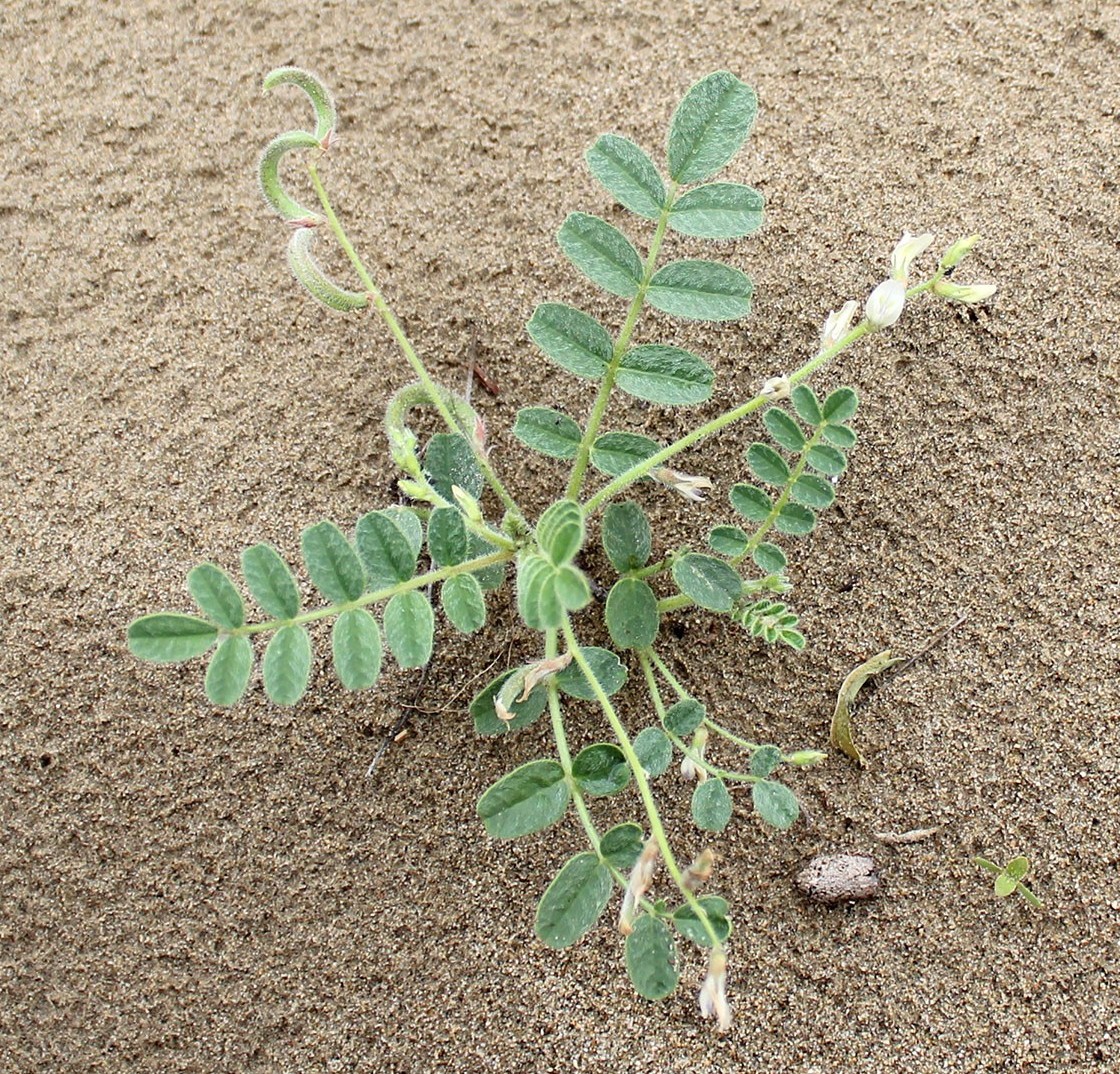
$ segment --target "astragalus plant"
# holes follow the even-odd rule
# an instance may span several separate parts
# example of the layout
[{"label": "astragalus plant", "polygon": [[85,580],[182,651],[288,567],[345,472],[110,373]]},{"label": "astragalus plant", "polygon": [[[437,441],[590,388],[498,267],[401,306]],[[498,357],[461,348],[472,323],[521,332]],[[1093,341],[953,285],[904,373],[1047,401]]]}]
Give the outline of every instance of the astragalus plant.
[{"label": "astragalus plant", "polygon": [[[610,424],[610,403],[618,391],[660,407],[691,407],[709,400],[716,372],[701,356],[673,344],[635,340],[649,307],[685,321],[730,322],[750,313],[753,283],[740,269],[719,261],[665,257],[676,236],[717,240],[742,239],[762,224],[763,197],[738,181],[712,181],[744,144],[756,116],[755,92],[725,70],[709,75],[690,88],[669,124],[664,168],[627,137],[603,135],[585,153],[590,172],[635,219],[641,247],[600,216],[572,212],[559,227],[558,244],[575,268],[619,301],[610,327],[566,302],[546,301],[534,309],[526,329],[538,353],[588,386],[588,405],[579,420],[553,407],[532,404],[519,411],[512,432],[526,449],[566,463],[548,507],[536,518],[523,509],[508,477],[517,461],[492,457],[486,425],[467,398],[433,381],[336,216],[318,170],[337,129],[334,101],[318,79],[295,67],[270,72],[265,88],[294,84],[314,105],[315,127],[277,136],[260,157],[260,179],[266,199],[289,227],[288,259],[294,275],[323,307],[353,316],[372,309],[396,341],[416,380],[386,402],[385,429],[406,502],[369,511],[347,530],[328,520],[301,531],[302,567],[322,600],[305,609],[296,577],[279,550],[262,542],[243,552],[240,575],[260,614],[249,615],[239,585],[218,565],[202,563],[186,579],[199,614],[157,613],[134,620],[127,632],[131,651],[145,661],[180,662],[208,654],[204,691],[213,705],[233,706],[248,688],[258,661],[265,692],[276,705],[295,705],[308,689],[316,623],[329,623],[333,669],[346,689],[369,689],[380,677],[385,646],[401,669],[421,668],[431,659],[439,609],[450,628],[468,634],[486,629],[489,594],[513,583],[519,617],[540,636],[531,658],[487,683],[468,708],[479,735],[521,734],[546,715],[553,751],[504,775],[480,795],[477,812],[491,837],[512,840],[574,817],[589,846],[563,864],[540,898],[534,927],[542,943],[558,949],[573,944],[598,921],[617,887],[627,972],[640,995],[655,1001],[678,987],[680,937],[708,952],[699,1008],[725,1031],[732,1021],[727,989],[731,918],[725,898],[710,892],[717,858],[706,841],[732,820],[734,788],[746,788],[763,823],[787,830],[799,816],[798,798],[782,780],[789,769],[818,762],[823,752],[752,741],[738,726],[734,698],[702,703],[670,669],[665,618],[694,606],[741,626],[744,644],[785,645],[794,660],[806,644],[788,600],[786,545],[814,530],[855,445],[856,391],[843,386],[820,398],[807,384],[811,375],[859,341],[896,323],[908,301],[927,291],[960,302],[982,301],[993,289],[952,284],[947,277],[972,248],[975,236],[953,243],[929,277],[912,283],[911,264],[932,243],[931,235],[904,236],[891,257],[889,276],[860,307],[853,300],[827,318],[817,351],[802,362],[765,355],[737,405],[667,444]],[[698,500],[717,486],[717,475],[694,475],[677,468],[688,449],[757,415],[756,440],[744,449],[748,477],[726,487],[727,520],[687,545],[667,548],[654,537],[646,507],[667,494]],[[670,841],[653,785],[673,769],[659,792],[670,799],[688,792],[696,833]],[[596,704],[602,715],[601,741],[572,743],[564,711],[571,699]],[[314,256],[315,243],[335,240],[349,261],[357,284],[348,289],[327,276]],[[302,154],[317,205],[303,206],[281,180],[281,164],[292,153]],[[597,798],[631,792],[635,819],[607,828],[596,817]],[[626,710],[648,714],[636,727],[623,720],[614,700],[627,687],[645,695]],[[413,418],[432,411],[443,428],[421,443]]]}]

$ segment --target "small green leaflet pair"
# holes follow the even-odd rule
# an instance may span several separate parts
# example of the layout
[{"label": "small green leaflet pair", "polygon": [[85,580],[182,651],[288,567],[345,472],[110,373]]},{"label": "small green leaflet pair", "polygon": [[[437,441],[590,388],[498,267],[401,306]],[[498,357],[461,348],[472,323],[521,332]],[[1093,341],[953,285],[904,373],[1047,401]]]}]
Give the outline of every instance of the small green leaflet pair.
[{"label": "small green leaflet pair", "polygon": [[[667,138],[668,184],[646,152],[627,138],[612,134],[601,136],[585,154],[591,173],[624,208],[658,225],[646,259],[620,230],[600,217],[580,212],[569,214],[556,235],[560,248],[578,270],[608,293],[680,318],[704,321],[728,321],[748,315],[754,286],[742,271],[715,261],[692,259],[672,261],[655,270],[656,257],[667,230],[691,237],[728,240],[750,234],[762,224],[763,197],[743,184],[706,182],[730,160],[745,142],[758,111],[754,92],[728,72],[720,70],[693,86],[674,114]],[[587,313],[562,303],[548,302],[537,306],[527,325],[530,337],[550,360],[578,377],[594,380],[610,377],[615,385],[636,398],[666,406],[693,405],[709,399],[715,375],[706,361],[681,347],[655,343],[630,346],[628,330],[617,344],[605,327]],[[529,447],[556,458],[575,459],[582,435],[577,423],[550,407],[533,407],[520,410],[513,433]],[[596,442],[592,463],[613,477],[628,467],[603,461],[612,444]]]}]

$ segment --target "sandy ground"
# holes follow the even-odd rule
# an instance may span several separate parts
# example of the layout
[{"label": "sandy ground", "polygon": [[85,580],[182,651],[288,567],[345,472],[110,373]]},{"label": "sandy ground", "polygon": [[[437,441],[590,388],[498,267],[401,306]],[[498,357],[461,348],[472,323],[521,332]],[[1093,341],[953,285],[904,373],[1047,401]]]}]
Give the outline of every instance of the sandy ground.
[{"label": "sandy ground", "polygon": [[[35,3],[7,0],[0,15],[7,134],[0,149],[0,731],[0,1068],[14,1072],[784,1071],[1103,1071],[1120,1069],[1118,854],[1120,650],[1117,616],[1120,22],[1115,5],[1084,2],[605,3]],[[540,360],[522,331],[535,302],[558,298],[619,318],[562,260],[552,236],[569,209],[622,217],[583,168],[582,150],[607,129],[657,149],[675,101],[698,76],[725,66],[756,87],[763,106],[753,139],[728,174],[766,193],[767,228],[723,253],[756,279],[755,314],[741,325],[665,328],[712,359],[719,376],[708,416],[809,352],[826,312],[875,285],[902,230],[985,236],[965,275],[1002,288],[977,319],[930,300],[818,380],[861,390],[860,443],[840,503],[810,542],[789,546],[809,648],[801,655],[751,646],[736,628],[689,613],[666,652],[705,701],[742,732],[793,746],[825,743],[832,695],[851,666],[884,647],[911,652],[962,612],[968,619],[933,652],[871,696],[856,718],[871,765],[859,772],[839,756],[794,781],[812,817],[785,835],[762,829],[744,804],[721,846],[720,889],[732,902],[734,1033],[718,1039],[694,1008],[703,962],[688,954],[680,993],[656,1006],[635,998],[609,926],[559,955],[532,938],[535,899],[581,837],[574,824],[513,844],[491,844],[473,813],[477,794],[513,764],[549,750],[543,725],[509,741],[476,740],[462,710],[487,666],[532,652],[500,598],[490,605],[498,630],[470,643],[445,634],[427,679],[393,670],[372,695],[344,695],[320,658],[311,695],[293,711],[268,705],[258,687],[233,711],[210,710],[196,668],[142,667],[124,649],[124,627],[137,613],[187,605],[182,579],[199,559],[233,567],[246,544],[268,539],[294,557],[301,527],[328,515],[344,523],[395,498],[378,415],[406,371],[377,323],[322,316],[286,275],[282,230],[254,192],[253,165],[264,142],[307,117],[297,93],[259,94],[263,73],[285,62],[315,68],[337,89],[342,142],[326,168],[336,203],[419,347],[445,382],[458,386],[473,334],[502,395],[482,400],[502,465],[534,508],[547,502],[557,470],[524,457],[507,432],[519,404],[548,403],[582,413],[587,390]],[[878,902],[829,909],[805,901],[791,883],[801,861],[832,848],[875,852],[885,887]],[[995,898],[971,854],[1031,855],[1043,910]],[[663,547],[726,515],[721,493],[701,511],[646,491]],[[740,476],[747,428],[685,460],[727,485]],[[663,436],[686,429],[688,415],[620,404],[611,420]],[[686,816],[687,786],[666,776],[669,822],[681,847],[700,846]],[[366,768],[405,704],[416,704],[410,732],[368,780]],[[937,839],[892,851],[876,845],[872,832],[943,825]],[[576,743],[600,735],[591,707],[571,713]],[[649,719],[636,694],[623,711],[635,728]]]}]

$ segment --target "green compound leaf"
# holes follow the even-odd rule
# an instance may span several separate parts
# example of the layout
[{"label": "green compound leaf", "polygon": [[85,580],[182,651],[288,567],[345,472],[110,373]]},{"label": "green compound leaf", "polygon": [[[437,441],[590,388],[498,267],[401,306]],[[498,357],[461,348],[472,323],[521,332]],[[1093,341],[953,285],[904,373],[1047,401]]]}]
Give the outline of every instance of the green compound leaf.
[{"label": "green compound leaf", "polygon": [[[627,681],[627,671],[615,653],[593,646],[583,646],[582,652],[594,675],[608,696],[614,695]],[[571,664],[558,673],[555,680],[559,689],[568,696],[582,700],[595,700],[595,695],[590,684],[575,660]]]},{"label": "green compound leaf", "polygon": [[690,553],[673,563],[672,575],[681,591],[702,608],[718,612],[729,612],[742,591],[742,580],[736,571],[723,561],[698,553]]},{"label": "green compound leaf", "polygon": [[570,798],[570,792],[561,766],[554,760],[537,760],[525,764],[504,776],[489,787],[480,798],[476,810],[491,838],[513,839],[539,831],[557,822],[566,811]]},{"label": "green compound leaf", "polygon": [[507,707],[514,717],[508,721],[501,720],[497,715],[494,702],[507,680],[515,673],[512,669],[503,673],[485,687],[472,701],[469,710],[477,734],[491,736],[521,729],[535,721],[545,709],[547,702],[547,691],[542,688],[534,689],[525,701],[516,700]]},{"label": "green compound leaf", "polygon": [[276,549],[267,543],[260,543],[245,550],[241,556],[242,569],[246,582],[253,597],[264,612],[274,618],[284,620],[294,618],[300,611],[300,598],[296,581],[291,571]]},{"label": "green compound leaf", "polygon": [[644,914],[635,922],[633,930],[626,938],[626,956],[627,972],[639,995],[648,1000],[660,1000],[671,994],[676,988],[679,981],[679,974],[676,967],[677,954],[675,941],[668,927],[659,919]]},{"label": "green compound leaf", "polygon": [[791,391],[790,400],[798,416],[809,425],[816,426],[824,422],[819,401],[811,388],[804,384],[795,386]]},{"label": "green compound leaf", "polygon": [[842,451],[850,450],[857,443],[857,434],[848,427],[840,425],[825,425],[822,430],[823,438]]},{"label": "green compound leaf", "polygon": [[643,273],[641,259],[632,244],[617,228],[600,218],[584,213],[571,213],[558,231],[557,240],[561,248],[570,261],[593,282],[608,292],[624,298],[632,298],[636,295]]},{"label": "green compound leaf", "polygon": [[590,172],[622,206],[644,218],[657,220],[666,198],[664,183],[653,162],[643,150],[630,140],[617,135],[607,134],[600,137],[585,153]]},{"label": "green compound leaf", "polygon": [[568,861],[546,891],[538,906],[535,924],[536,935],[544,944],[554,949],[566,948],[579,940],[596,922],[607,905],[613,888],[613,880],[607,866],[593,853],[584,852],[575,856]]},{"label": "green compound leaf", "polygon": [[623,355],[615,382],[622,390],[635,397],[663,405],[684,405],[702,402],[710,398],[714,375],[713,370],[701,359],[687,351],[676,347],[660,345],[643,345],[632,348]]},{"label": "green compound leaf", "polygon": [[601,533],[602,540],[607,557],[614,569],[621,573],[642,568],[649,561],[652,547],[652,537],[650,524],[642,508],[632,501],[609,503],[603,514]]},{"label": "green compound leaf", "polygon": [[412,578],[416,570],[419,547],[400,524],[403,519],[400,515],[395,516],[389,511],[374,511],[366,514],[357,522],[355,536],[357,551],[367,574],[370,591],[377,591],[390,588]]},{"label": "green compound leaf", "polygon": [[[673,913],[673,923],[683,935],[698,946],[705,948],[711,947],[712,941],[697,912],[690,905],[684,904]],[[718,896],[702,896],[698,901],[705,912],[721,944],[727,940],[731,932],[731,924],[727,917],[728,907],[726,900]]]},{"label": "green compound leaf", "polygon": [[760,228],[763,217],[764,199],[758,191],[744,185],[731,183],[719,183],[698,187],[686,193],[674,203],[669,218],[669,226],[679,233],[697,238],[728,239],[744,237]]},{"label": "green compound leaf", "polygon": [[223,629],[236,629],[244,624],[244,605],[241,595],[227,574],[215,565],[204,563],[196,566],[189,572],[187,582],[189,591],[202,612],[212,622]]},{"label": "green compound leaf", "polygon": [[640,856],[643,848],[643,833],[640,826],[630,821],[616,826],[607,831],[600,840],[599,853],[603,860],[621,871],[626,871],[632,868]]},{"label": "green compound leaf", "polygon": [[573,500],[559,500],[544,511],[535,528],[535,535],[542,551],[556,567],[570,563],[581,547],[585,536],[584,518],[581,507]]},{"label": "green compound leaf", "polygon": [[667,731],[679,738],[686,738],[694,732],[703,722],[706,716],[706,708],[693,698],[686,698],[676,702],[666,711],[663,722]]},{"label": "green compound leaf", "polygon": [[667,771],[672,759],[672,743],[660,729],[655,727],[647,727],[634,738],[633,747],[643,768],[649,776],[656,778]]},{"label": "green compound leaf", "polygon": [[847,461],[844,453],[836,448],[826,444],[817,444],[812,447],[807,454],[806,459],[807,465],[821,473],[831,476],[841,475],[847,467]]},{"label": "green compound leaf", "polygon": [[545,407],[534,407],[519,409],[512,433],[528,447],[550,457],[570,460],[576,456],[582,433],[579,426],[575,421],[558,411]]},{"label": "green compound leaf", "polygon": [[643,580],[623,577],[612,587],[606,603],[605,616],[607,627],[613,642],[620,649],[644,649],[652,644],[657,635],[659,627],[659,614],[657,608],[657,599],[650,586]]},{"label": "green compound leaf", "polygon": [[598,437],[592,445],[591,462],[601,472],[612,477],[616,477],[649,458],[661,450],[661,445],[647,437],[631,433],[611,432]]},{"label": "green compound leaf", "polygon": [[459,632],[466,634],[474,633],[484,625],[486,618],[486,605],[482,589],[477,579],[472,575],[458,575],[443,582],[440,595],[442,608],[448,619]]},{"label": "green compound leaf", "polygon": [[587,747],[580,751],[572,765],[572,774],[582,793],[591,796],[602,796],[614,794],[625,788],[629,781],[630,771],[626,758],[618,746],[606,743],[599,743]]},{"label": "green compound leaf", "polygon": [[692,817],[697,827],[703,830],[715,832],[723,832],[732,817],[732,798],[723,780],[717,777],[710,777],[697,785],[692,795],[691,806]]},{"label": "green compound leaf", "polygon": [[485,481],[471,448],[463,437],[448,433],[438,433],[431,438],[424,454],[424,469],[433,488],[447,501],[454,502],[452,486],[457,486],[476,498],[481,494]]},{"label": "green compound leaf", "polygon": [[304,626],[289,625],[281,628],[273,637],[266,648],[262,666],[264,686],[268,696],[276,705],[289,706],[296,704],[306,691],[310,674],[311,648],[309,636]]},{"label": "green compound leaf", "polygon": [[787,559],[783,551],[776,545],[769,543],[761,543],[753,552],[752,557],[756,565],[767,574],[779,575],[783,573],[787,566]]},{"label": "green compound leaf", "polygon": [[382,657],[382,647],[379,627],[373,617],[365,609],[355,608],[343,612],[337,619],[332,629],[332,656],[334,668],[342,685],[348,690],[354,691],[369,688],[375,684],[380,674]]},{"label": "green compound leaf", "polygon": [[253,663],[252,647],[248,639],[242,636],[227,636],[219,644],[209,662],[205,678],[205,693],[211,703],[220,707],[227,707],[236,703],[244,693],[248,685]]},{"label": "green compound leaf", "polygon": [[671,121],[667,142],[669,169],[672,179],[681,184],[701,182],[709,178],[729,161],[744,143],[757,116],[757,98],[754,91],[729,72],[717,71],[692,86],[676,110]]},{"label": "green compound leaf", "polygon": [[127,642],[130,653],[142,660],[157,663],[174,663],[189,660],[207,651],[218,638],[218,630],[213,624],[194,616],[175,613],[157,613],[138,618],[131,623],[127,633]]},{"label": "green compound leaf", "polygon": [[789,478],[790,472],[788,466],[782,457],[773,449],[763,443],[753,443],[748,449],[746,455],[748,464],[756,478],[763,482],[778,486],[783,486]]},{"label": "green compound leaf", "polygon": [[812,510],[799,504],[787,503],[781,509],[775,520],[775,529],[782,533],[794,535],[804,535],[810,533],[816,525],[816,517]]},{"label": "green compound leaf", "polygon": [[751,752],[749,774],[763,778],[772,774],[783,761],[783,752],[773,745],[764,745]]},{"label": "green compound leaf", "polygon": [[773,439],[779,446],[791,452],[798,453],[805,447],[806,439],[798,423],[783,410],[777,407],[772,407],[763,414],[763,423]]},{"label": "green compound leaf", "polygon": [[429,550],[434,564],[439,567],[457,565],[469,558],[471,547],[470,538],[462,512],[453,507],[440,507],[432,510],[428,523],[428,540]]},{"label": "green compound leaf", "polygon": [[736,484],[730,491],[729,496],[731,504],[735,510],[749,520],[755,522],[763,522],[767,520],[773,507],[773,503],[769,495],[762,490],[754,486],[746,484]]},{"label": "green compound leaf", "polygon": [[765,822],[780,830],[785,830],[791,827],[799,815],[799,805],[792,791],[781,783],[763,780],[754,784],[752,788],[752,800],[756,811]]},{"label": "green compound leaf", "polygon": [[311,580],[324,596],[333,603],[343,603],[357,599],[365,590],[365,572],[358,554],[340,529],[333,522],[325,521],[304,529],[301,536],[301,552]]},{"label": "green compound leaf", "polygon": [[581,311],[560,303],[545,303],[537,306],[527,325],[528,334],[546,356],[567,371],[584,378],[599,379],[605,373],[613,355],[613,342],[607,331],[594,319]]},{"label": "green compound leaf", "polygon": [[835,498],[835,490],[830,482],[820,477],[810,474],[802,474],[790,488],[790,498],[796,502],[816,510],[822,510],[828,508],[833,502]]},{"label": "green compound leaf", "polygon": [[417,668],[427,664],[432,654],[434,629],[434,615],[430,603],[423,594],[414,589],[394,595],[386,605],[383,614],[383,622],[387,644],[394,657],[401,668]]},{"label": "green compound leaf", "polygon": [[714,526],[708,536],[708,544],[719,554],[731,557],[742,555],[746,550],[749,544],[749,537],[740,527],[727,525]]},{"label": "green compound leaf", "polygon": [[858,395],[851,387],[841,387],[829,394],[822,407],[822,415],[825,421],[832,424],[842,424],[848,422],[855,414],[858,408]]},{"label": "green compound leaf", "polygon": [[669,263],[655,273],[648,286],[647,299],[652,306],[673,316],[700,321],[728,321],[744,317],[750,312],[753,284],[749,277],[738,270],[720,263],[703,260],[682,260]]}]

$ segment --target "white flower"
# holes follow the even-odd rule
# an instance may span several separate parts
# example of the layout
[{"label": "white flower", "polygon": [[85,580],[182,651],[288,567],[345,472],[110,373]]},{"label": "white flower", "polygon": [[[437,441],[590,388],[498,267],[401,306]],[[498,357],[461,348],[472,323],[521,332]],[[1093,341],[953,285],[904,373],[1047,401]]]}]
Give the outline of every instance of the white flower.
[{"label": "white flower", "polygon": [[908,279],[911,264],[915,258],[925,251],[933,241],[933,234],[925,233],[914,237],[909,232],[905,232],[902,238],[896,246],[891,256],[891,274],[893,279],[900,280],[905,284]]},{"label": "white flower", "polygon": [[956,285],[942,278],[933,285],[933,291],[940,296],[950,300],[968,304],[977,304],[985,301],[993,296],[998,288],[994,285],[981,284],[971,285]]},{"label": "white flower", "polygon": [[655,467],[650,472],[650,477],[656,481],[676,491],[686,498],[695,501],[703,501],[707,491],[713,487],[711,481],[705,477],[685,474],[668,467]]},{"label": "white flower", "polygon": [[858,303],[854,300],[850,300],[838,310],[829,314],[823,329],[820,342],[820,350],[827,350],[836,344],[848,332],[854,316],[858,308]]},{"label": "white flower", "polygon": [[719,1031],[725,1033],[730,1029],[732,1022],[732,1012],[726,995],[727,975],[727,959],[721,950],[715,949],[711,955],[708,974],[699,993],[699,1005],[702,1016],[706,1018],[717,1018]]},{"label": "white flower", "polygon": [[865,316],[876,330],[892,326],[900,317],[905,303],[906,293],[906,285],[902,280],[890,279],[882,283],[870,294],[865,306]]}]

